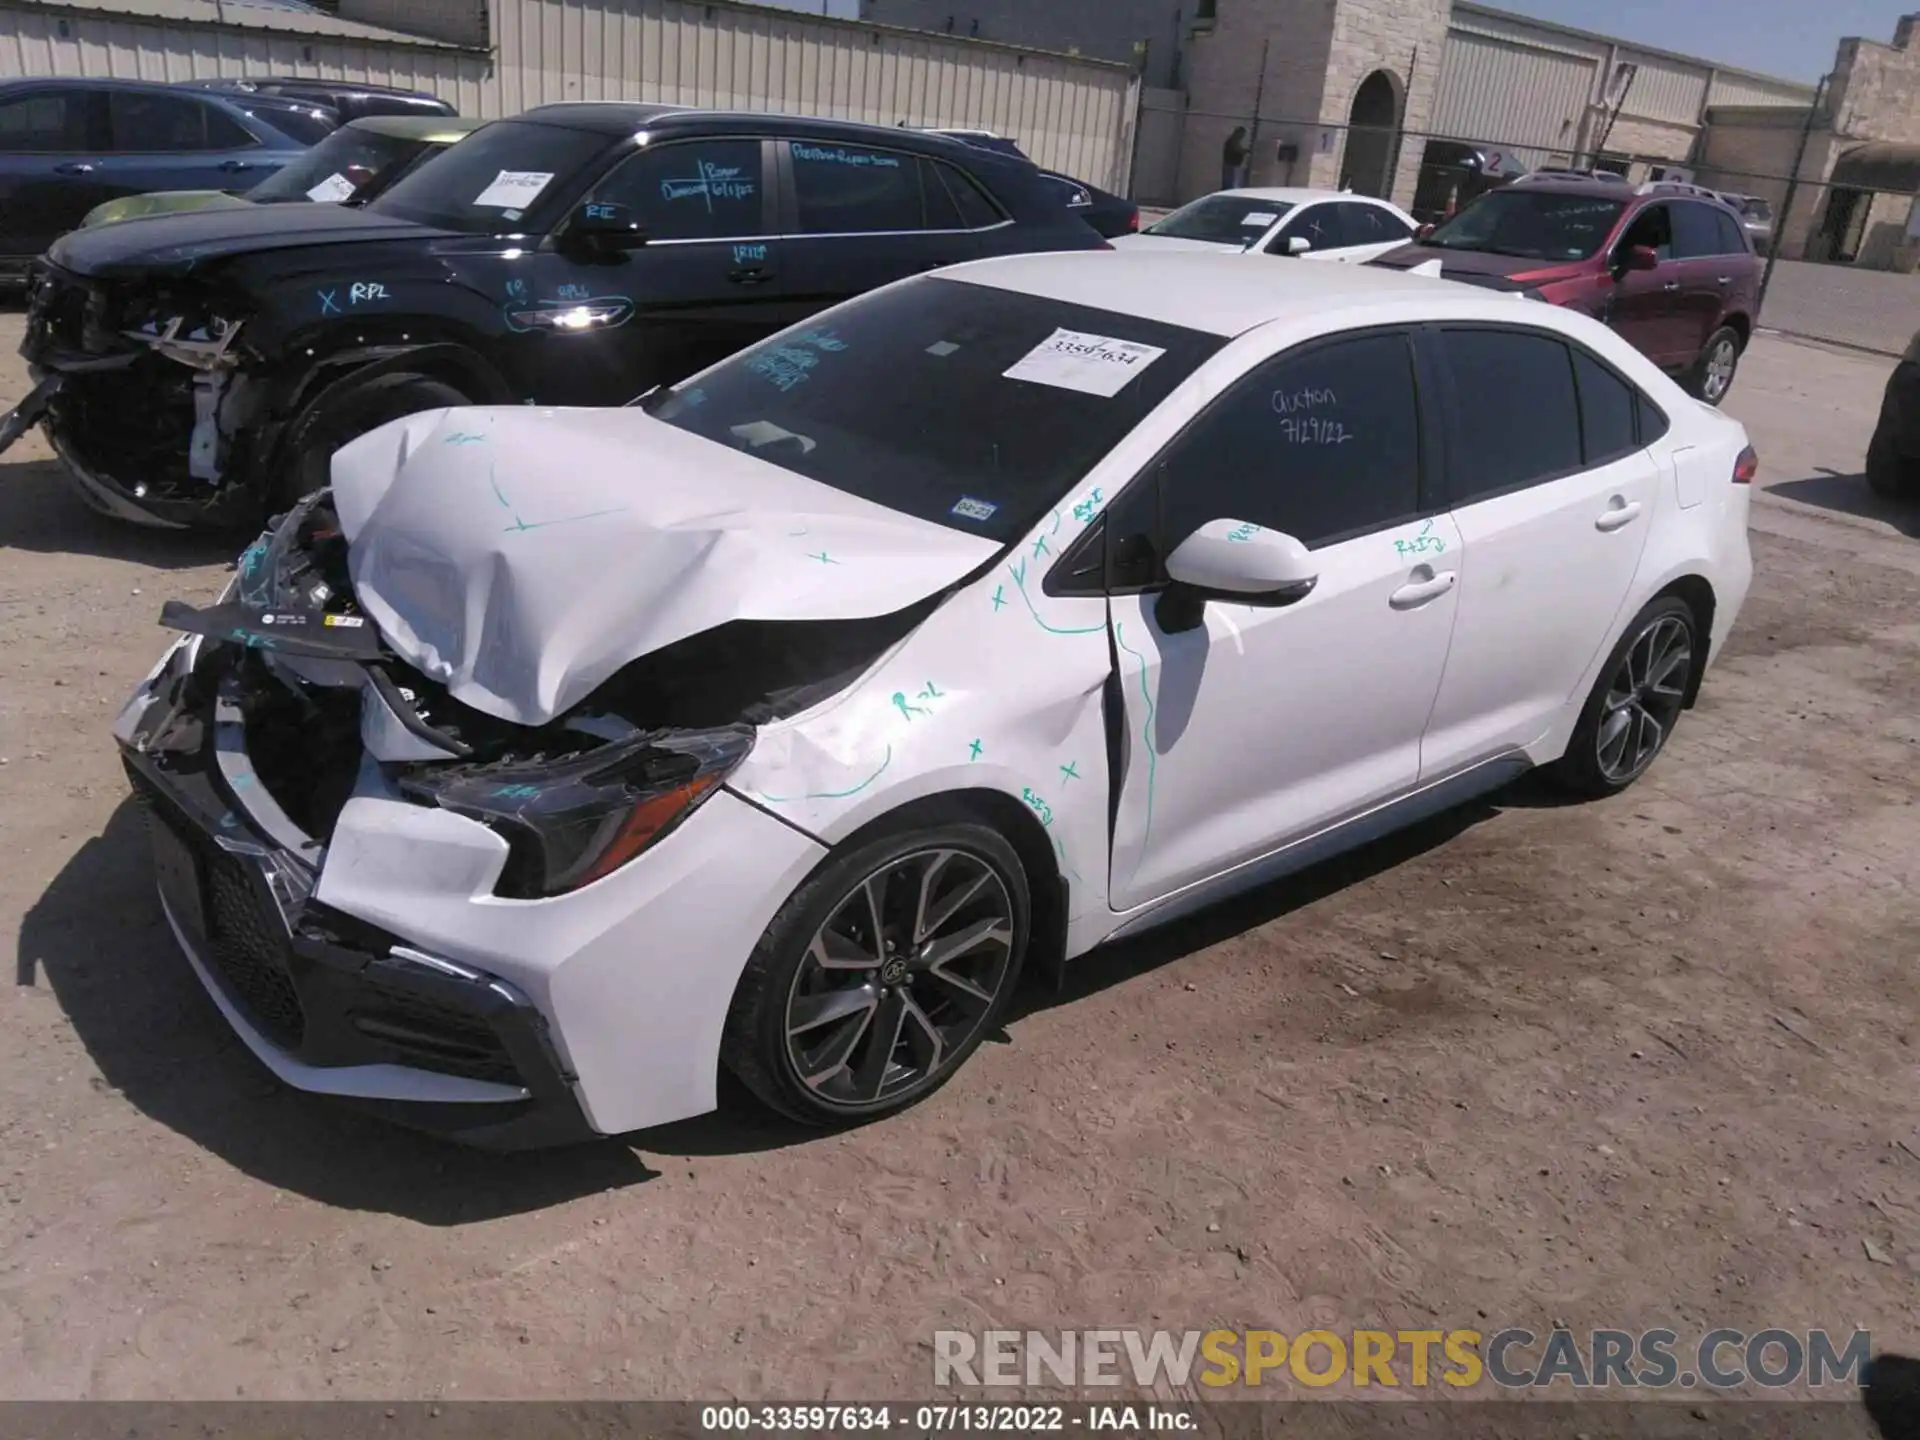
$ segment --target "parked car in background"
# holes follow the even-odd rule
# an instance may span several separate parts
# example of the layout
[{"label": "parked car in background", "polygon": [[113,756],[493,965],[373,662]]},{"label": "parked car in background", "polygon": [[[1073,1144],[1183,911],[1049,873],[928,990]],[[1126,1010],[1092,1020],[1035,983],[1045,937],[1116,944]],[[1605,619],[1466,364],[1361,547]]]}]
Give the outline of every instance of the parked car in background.
[{"label": "parked car in background", "polygon": [[276,97],[259,103],[248,97],[187,93],[167,84],[97,79],[0,80],[0,283],[23,281],[30,263],[99,203],[121,196],[168,189],[246,189],[279,170],[332,128],[298,102]]},{"label": "parked car in background", "polygon": [[1770,254],[1773,241],[1773,211],[1770,202],[1758,197],[1721,192],[1717,197],[1736,212],[1756,253],[1764,256]]},{"label": "parked car in background", "polygon": [[1395,250],[1414,236],[1416,225],[1412,217],[1389,202],[1346,192],[1293,188],[1247,188],[1217,192],[1194,201],[1153,223],[1138,235],[1115,243],[1129,248],[1229,250],[1266,256],[1290,256],[1353,263],[1370,260]]},{"label": "parked car in background", "polygon": [[181,211],[296,202],[366,203],[418,164],[480,127],[485,122],[457,117],[378,116],[350,122],[262,183],[238,195],[219,190],[158,192],[108,201],[87,214],[82,227]]},{"label": "parked car in background", "polygon": [[[1042,177],[1064,205],[1108,239],[1138,232],[1140,228],[1140,212],[1138,203],[1060,173],[1042,170]],[[974,129],[930,129],[925,132],[945,136],[1033,163],[1016,141],[991,131]]]},{"label": "parked car in background", "polygon": [[378,115],[451,116],[458,113],[453,105],[428,92],[375,85],[319,80],[297,77],[263,77],[182,82],[191,87],[289,98],[330,109],[344,121]]},{"label": "parked car in background", "polygon": [[[617,405],[863,290],[956,261],[1025,250],[1103,248],[1107,243],[1056,203],[1030,165],[939,137],[822,119],[586,103],[554,105],[485,126],[362,205],[277,205],[170,215],[76,232],[50,250],[31,302],[24,351],[39,381],[10,428],[40,420],[83,495],[115,516],[160,525],[253,523],[325,482],[329,456],[346,441],[399,415],[467,402]],[[767,363],[770,385],[801,384],[818,351],[794,346]]]},{"label": "parked car in background", "polygon": [[120,712],[113,733],[149,815],[161,902],[191,965],[246,1046],[291,1087],[382,1102],[388,1116],[499,1146],[616,1134],[713,1109],[723,1066],[769,1107],[812,1125],[845,1125],[907,1108],[947,1082],[1010,1011],[1024,963],[1055,966],[1490,791],[1537,765],[1577,796],[1619,793],[1653,767],[1734,627],[1751,579],[1747,524],[1753,456],[1741,425],[1692,402],[1617,336],[1579,314],[1359,267],[1252,266],[1227,255],[1006,256],[885,287],[621,410],[448,409],[385,425],[337,454],[331,483],[249,548],[224,603],[166,606],[163,623],[183,633]]},{"label": "parked car in background", "polygon": [[1877,425],[1866,457],[1866,478],[1874,491],[1889,498],[1920,499],[1920,331],[1916,333],[1904,355],[1888,380]]},{"label": "parked car in background", "polygon": [[1403,270],[1438,261],[1442,277],[1516,291],[1581,310],[1607,323],[1701,398],[1716,406],[1725,398],[1758,318],[1761,266],[1734,211],[1695,187],[1658,182],[1635,188],[1615,180],[1535,175],[1483,196],[1452,219],[1373,263]]},{"label": "parked car in background", "polygon": [[1440,223],[1483,194],[1527,173],[1525,165],[1509,152],[1499,148],[1431,138],[1424,143],[1414,198],[1409,213],[1420,223]]}]

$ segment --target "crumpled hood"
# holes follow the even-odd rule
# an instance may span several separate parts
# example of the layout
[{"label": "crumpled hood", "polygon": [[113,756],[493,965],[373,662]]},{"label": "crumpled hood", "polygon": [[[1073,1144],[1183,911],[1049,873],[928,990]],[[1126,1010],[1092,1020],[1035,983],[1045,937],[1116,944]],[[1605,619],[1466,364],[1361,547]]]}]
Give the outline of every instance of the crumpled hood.
[{"label": "crumpled hood", "polygon": [[148,273],[184,273],[207,262],[239,254],[363,241],[391,241],[446,233],[362,209],[334,204],[251,204],[144,216],[123,224],[74,230],[56,241],[46,256],[52,263],[74,274],[103,278]]},{"label": "crumpled hood", "polygon": [[658,421],[640,410],[497,407],[431,411],[392,422],[344,446],[332,461],[333,498],[349,547],[349,568],[358,601],[396,652],[467,705],[517,724],[542,725],[575,706],[626,663],[731,620],[848,620],[893,613],[960,579],[998,553],[997,543],[892,511]]}]

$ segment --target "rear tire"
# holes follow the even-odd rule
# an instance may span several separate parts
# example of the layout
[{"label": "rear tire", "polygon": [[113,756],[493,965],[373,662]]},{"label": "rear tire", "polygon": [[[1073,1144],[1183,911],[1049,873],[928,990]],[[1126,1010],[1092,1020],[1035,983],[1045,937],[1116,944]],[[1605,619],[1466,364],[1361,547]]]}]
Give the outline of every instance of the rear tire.
[{"label": "rear tire", "polygon": [[1688,377],[1687,390],[1694,396],[1717,408],[1722,403],[1732,387],[1743,348],[1740,334],[1734,328],[1722,326],[1710,336]]},{"label": "rear tire", "polygon": [[721,1060],[763,1104],[793,1120],[819,1127],[850,1125],[906,1109],[941,1087],[1001,1021],[1014,995],[1032,927],[1027,877],[1014,849],[995,829],[963,821],[881,836],[831,858],[787,900],[756,945],[735,993],[722,1040]]},{"label": "rear tire", "polygon": [[1674,595],[1653,600],[1636,615],[1606,661],[1578,721],[1564,756],[1544,771],[1551,780],[1572,793],[1594,799],[1622,791],[1643,775],[1662,751],[1686,705],[1699,649],[1698,621],[1691,607]]},{"label": "rear tire", "polygon": [[268,479],[267,513],[279,513],[329,483],[332,454],[349,442],[393,420],[430,410],[468,405],[472,400],[455,387],[434,377],[410,372],[383,374],[330,400],[317,403],[297,420],[281,453],[288,459],[284,469]]},{"label": "rear tire", "polygon": [[1884,427],[1875,433],[1867,452],[1865,474],[1867,482],[1874,493],[1888,499],[1907,499],[1920,492],[1920,461],[1901,456],[1890,431]]}]

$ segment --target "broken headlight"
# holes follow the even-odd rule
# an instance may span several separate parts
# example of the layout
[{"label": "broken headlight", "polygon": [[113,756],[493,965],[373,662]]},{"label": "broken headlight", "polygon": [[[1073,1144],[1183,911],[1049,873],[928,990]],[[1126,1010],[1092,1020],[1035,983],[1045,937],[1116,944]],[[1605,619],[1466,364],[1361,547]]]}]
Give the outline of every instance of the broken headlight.
[{"label": "broken headlight", "polygon": [[607,876],[666,835],[726,781],[751,750],[755,733],[750,726],[730,726],[707,730],[645,733],[558,760],[421,767],[399,776],[401,793],[483,822],[509,841],[510,854],[495,891],[505,898],[538,899],[570,892]]}]

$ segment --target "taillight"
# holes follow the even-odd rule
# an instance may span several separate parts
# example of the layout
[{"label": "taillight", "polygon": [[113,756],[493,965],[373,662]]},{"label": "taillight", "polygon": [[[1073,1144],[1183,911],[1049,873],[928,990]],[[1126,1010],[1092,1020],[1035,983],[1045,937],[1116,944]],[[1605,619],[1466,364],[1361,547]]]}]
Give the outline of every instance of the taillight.
[{"label": "taillight", "polygon": [[1139,232],[1141,225],[1141,219],[1139,211],[1137,209],[1129,216],[1129,230],[1135,233]]},{"label": "taillight", "polygon": [[1732,478],[1734,484],[1751,484],[1757,476],[1758,466],[1758,457],[1754,447],[1748,446],[1741,453],[1736,461]]}]

